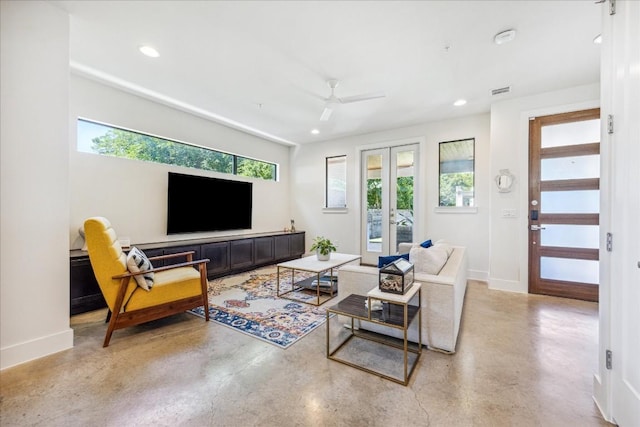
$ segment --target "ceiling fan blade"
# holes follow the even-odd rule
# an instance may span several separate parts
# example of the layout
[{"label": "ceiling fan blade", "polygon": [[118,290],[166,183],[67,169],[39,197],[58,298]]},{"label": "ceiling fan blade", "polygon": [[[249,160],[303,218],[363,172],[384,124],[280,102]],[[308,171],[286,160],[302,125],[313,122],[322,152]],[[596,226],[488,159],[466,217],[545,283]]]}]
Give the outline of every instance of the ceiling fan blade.
[{"label": "ceiling fan blade", "polygon": [[328,107],[325,107],[323,112],[320,118],[320,121],[328,121],[333,111],[333,109]]},{"label": "ceiling fan blade", "polygon": [[358,95],[347,97],[339,98],[340,102],[344,104],[345,103],[350,103],[364,101],[369,100],[386,97],[386,94],[383,92],[377,92],[373,93]]}]

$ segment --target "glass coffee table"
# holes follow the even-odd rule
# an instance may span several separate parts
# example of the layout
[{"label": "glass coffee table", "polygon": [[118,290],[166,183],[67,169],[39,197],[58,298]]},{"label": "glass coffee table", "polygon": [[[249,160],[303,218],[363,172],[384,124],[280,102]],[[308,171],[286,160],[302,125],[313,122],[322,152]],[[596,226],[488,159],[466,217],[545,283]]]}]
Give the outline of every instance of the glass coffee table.
[{"label": "glass coffee table", "polygon": [[[382,292],[377,288],[368,292],[367,296],[352,294],[326,310],[326,352],[327,358],[401,384],[406,386],[420,358],[422,352],[421,331],[422,324],[421,301],[421,284],[414,282],[413,286],[403,295]],[[393,356],[395,361],[402,361],[403,365],[399,375],[394,376],[384,372],[380,369],[368,366],[355,360],[341,357],[340,353],[355,341],[354,337],[376,343],[366,351],[382,354],[386,351],[374,346],[378,344],[396,349],[397,356]],[[385,339],[378,335],[364,333],[355,329],[354,324],[355,319],[367,321],[393,328],[403,330],[403,339],[399,342]],[[351,319],[350,332],[348,336],[338,344],[336,348],[332,349],[331,344],[330,319],[331,314],[345,316]],[[408,329],[416,317],[418,321],[418,343],[410,346],[407,335]],[[373,301],[381,301],[383,306],[381,310],[372,310]],[[417,305],[409,304],[417,294]],[[413,362],[409,363],[409,353],[413,354]],[[354,346],[356,352],[361,350]]]},{"label": "glass coffee table", "polygon": [[[360,255],[348,254],[333,252],[328,261],[319,261],[316,255],[309,256],[277,264],[277,273],[276,292],[277,296],[283,298],[318,306],[333,298],[337,295],[337,269],[341,266],[361,259]],[[290,286],[280,287],[280,281],[281,270],[289,270],[291,279]],[[303,298],[304,295],[308,296],[315,294],[315,303]],[[296,272],[304,272],[313,274],[300,274],[296,280]]]}]

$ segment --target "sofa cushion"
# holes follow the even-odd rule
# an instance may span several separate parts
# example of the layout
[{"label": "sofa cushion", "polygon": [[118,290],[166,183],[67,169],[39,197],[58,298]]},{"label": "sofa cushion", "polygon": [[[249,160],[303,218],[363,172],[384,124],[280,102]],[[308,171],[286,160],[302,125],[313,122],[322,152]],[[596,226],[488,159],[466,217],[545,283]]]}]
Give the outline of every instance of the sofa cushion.
[{"label": "sofa cushion", "polygon": [[386,256],[380,256],[378,262],[378,268],[381,268],[401,258],[405,259],[409,262],[409,253],[405,253],[405,254],[392,255]]},{"label": "sofa cushion", "polygon": [[439,248],[434,246],[426,249],[419,246],[411,249],[409,254],[410,256],[410,262],[414,264],[414,271],[417,273],[425,273],[435,275],[437,275],[446,263],[448,258],[447,252],[445,248]]},{"label": "sofa cushion", "polygon": [[[144,253],[144,252],[136,247],[133,247],[127,256],[127,265],[129,272],[136,273],[143,271],[151,270],[153,267],[151,263]],[[150,291],[154,284],[154,275],[153,271],[149,271],[149,272],[139,275],[134,276],[139,286],[147,291]]]},{"label": "sofa cushion", "polygon": [[447,256],[450,257],[453,251],[453,246],[445,241],[443,240],[438,240],[433,246],[433,247],[441,249],[443,249],[447,252]]}]

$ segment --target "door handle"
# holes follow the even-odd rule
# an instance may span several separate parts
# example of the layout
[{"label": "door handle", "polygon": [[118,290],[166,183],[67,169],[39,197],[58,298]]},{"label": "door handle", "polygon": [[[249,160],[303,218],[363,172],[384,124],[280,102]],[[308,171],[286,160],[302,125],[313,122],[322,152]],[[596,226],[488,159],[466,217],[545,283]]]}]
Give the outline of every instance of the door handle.
[{"label": "door handle", "polygon": [[533,225],[530,226],[530,230],[533,231],[537,231],[547,229],[543,226],[541,226],[533,224]]}]

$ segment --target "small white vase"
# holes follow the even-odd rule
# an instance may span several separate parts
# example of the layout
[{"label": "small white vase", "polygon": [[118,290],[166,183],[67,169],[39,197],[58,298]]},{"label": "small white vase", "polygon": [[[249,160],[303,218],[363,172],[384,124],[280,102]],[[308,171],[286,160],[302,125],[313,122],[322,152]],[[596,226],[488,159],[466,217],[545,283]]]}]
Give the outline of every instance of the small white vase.
[{"label": "small white vase", "polygon": [[328,261],[330,258],[331,253],[329,251],[329,253],[325,255],[321,254],[319,250],[317,252],[316,250],[317,258],[320,261]]}]

